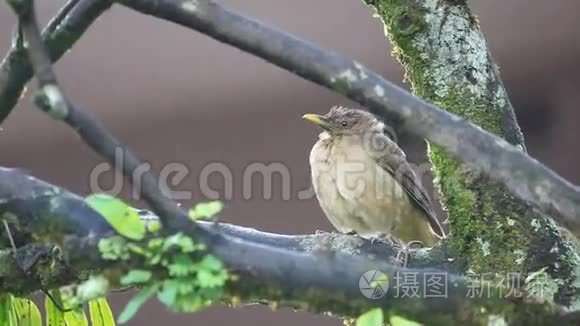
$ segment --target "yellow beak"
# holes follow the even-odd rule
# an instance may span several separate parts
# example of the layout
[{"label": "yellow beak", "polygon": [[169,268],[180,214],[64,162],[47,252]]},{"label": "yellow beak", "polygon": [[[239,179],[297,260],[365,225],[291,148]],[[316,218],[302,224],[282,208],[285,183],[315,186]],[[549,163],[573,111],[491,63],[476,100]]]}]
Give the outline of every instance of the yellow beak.
[{"label": "yellow beak", "polygon": [[323,116],[316,114],[304,114],[302,118],[326,130],[330,130],[332,129],[332,125],[328,120],[328,119]]}]

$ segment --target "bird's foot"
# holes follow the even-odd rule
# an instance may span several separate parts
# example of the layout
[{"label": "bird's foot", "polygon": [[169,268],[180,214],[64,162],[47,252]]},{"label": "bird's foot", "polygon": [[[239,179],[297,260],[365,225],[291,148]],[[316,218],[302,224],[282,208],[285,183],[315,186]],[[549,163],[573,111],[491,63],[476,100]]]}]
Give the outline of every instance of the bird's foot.
[{"label": "bird's foot", "polygon": [[370,239],[371,246],[372,245],[379,243],[386,243],[386,241],[384,239],[376,237],[374,237]]},{"label": "bird's foot", "polygon": [[331,233],[332,232],[328,232],[323,230],[316,230],[315,233],[317,235],[322,235]]},{"label": "bird's foot", "polygon": [[408,262],[409,256],[409,249],[413,249],[413,246],[419,245],[418,248],[424,248],[425,246],[422,241],[414,240],[402,245],[402,247],[398,252],[395,259],[402,267],[406,267]]},{"label": "bird's foot", "polygon": [[382,243],[388,244],[393,241],[390,236],[384,233],[379,233],[369,239],[371,244]]},{"label": "bird's foot", "polygon": [[347,235],[358,236],[358,233],[355,231],[352,230],[345,233]]},{"label": "bird's foot", "polygon": [[406,247],[405,246],[398,251],[396,256],[395,259],[396,264],[397,264],[403,267],[406,267],[408,260],[408,252]]},{"label": "bird's foot", "polygon": [[416,247],[414,248],[418,249],[424,248],[426,247],[424,243],[422,241],[416,240],[415,240],[408,242],[405,246],[408,248],[413,248],[415,245]]}]

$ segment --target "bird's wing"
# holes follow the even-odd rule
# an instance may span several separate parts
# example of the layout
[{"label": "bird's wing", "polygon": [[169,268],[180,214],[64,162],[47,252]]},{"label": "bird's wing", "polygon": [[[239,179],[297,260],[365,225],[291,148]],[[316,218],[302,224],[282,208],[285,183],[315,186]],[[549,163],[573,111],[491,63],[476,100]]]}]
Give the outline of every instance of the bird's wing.
[{"label": "bird's wing", "polygon": [[426,193],[419,180],[410,166],[407,161],[405,153],[393,142],[384,135],[378,135],[385,138],[380,141],[384,146],[378,155],[374,155],[377,164],[392,175],[400,184],[414,205],[423,211],[435,235],[441,238],[445,237],[445,233],[434,211],[429,197]]}]

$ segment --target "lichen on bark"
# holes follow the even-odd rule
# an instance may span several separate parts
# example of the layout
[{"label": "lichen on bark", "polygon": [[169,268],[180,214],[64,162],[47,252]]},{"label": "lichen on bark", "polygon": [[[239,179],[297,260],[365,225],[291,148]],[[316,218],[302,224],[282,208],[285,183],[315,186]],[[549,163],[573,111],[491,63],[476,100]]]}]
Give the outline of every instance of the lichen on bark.
[{"label": "lichen on bark", "polygon": [[[405,79],[409,82],[415,95],[458,115],[503,138],[525,152],[525,144],[508,97],[475,16],[471,13],[465,1],[457,0],[363,0],[376,10],[376,15],[382,22],[393,47],[393,53],[405,69]],[[465,269],[480,273],[490,273],[504,276],[508,273],[530,273],[545,268],[554,283],[559,287],[553,298],[556,302],[566,305],[574,305],[577,299],[576,270],[579,263],[575,248],[567,241],[551,219],[509,193],[504,187],[484,176],[469,170],[438,147],[430,145],[428,155],[433,167],[436,185],[441,195],[443,208],[447,211],[452,234],[448,240],[450,249],[467,261]]]}]

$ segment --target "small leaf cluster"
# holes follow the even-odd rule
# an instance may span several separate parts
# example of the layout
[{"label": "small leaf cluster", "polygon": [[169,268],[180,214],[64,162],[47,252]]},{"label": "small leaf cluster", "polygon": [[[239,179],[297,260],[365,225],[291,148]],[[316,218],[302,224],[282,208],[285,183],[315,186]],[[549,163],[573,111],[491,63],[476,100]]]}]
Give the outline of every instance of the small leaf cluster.
[{"label": "small leaf cluster", "polygon": [[131,252],[128,245],[127,241],[123,237],[115,235],[110,237],[99,240],[98,247],[102,258],[106,260],[129,260]]},{"label": "small leaf cluster", "polygon": [[194,312],[204,308],[221,298],[223,287],[228,279],[228,275],[221,261],[214,256],[205,252],[205,246],[194,242],[189,236],[178,233],[165,238],[156,238],[149,240],[146,247],[137,249],[134,245],[130,250],[134,253],[142,256],[145,261],[144,268],[131,270],[121,279],[121,284],[128,286],[138,286],[142,287],[140,291],[127,305],[119,317],[119,322],[125,322],[132,318],[143,303],[152,296],[157,294],[157,298],[173,311],[182,312]]},{"label": "small leaf cluster", "polygon": [[[213,255],[207,253],[204,245],[196,242],[190,237],[182,233],[173,234],[166,237],[157,236],[150,239],[144,239],[149,230],[150,235],[158,234],[159,228],[151,229],[146,227],[134,209],[119,199],[105,194],[94,194],[86,199],[87,204],[103,216],[118,234],[99,241],[98,247],[102,257],[108,260],[119,260],[138,259],[143,262],[140,269],[131,270],[121,278],[120,283],[125,286],[136,286],[141,288],[139,293],[129,302],[118,318],[120,323],[130,320],[147,300],[154,295],[174,312],[194,312],[204,308],[221,298],[224,285],[228,278],[228,274],[221,261]],[[215,201],[198,204],[188,212],[192,220],[212,218],[222,210],[223,203]]]}]

